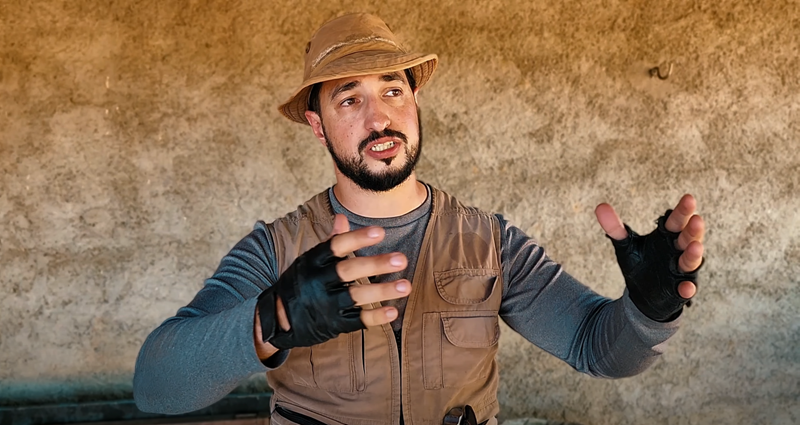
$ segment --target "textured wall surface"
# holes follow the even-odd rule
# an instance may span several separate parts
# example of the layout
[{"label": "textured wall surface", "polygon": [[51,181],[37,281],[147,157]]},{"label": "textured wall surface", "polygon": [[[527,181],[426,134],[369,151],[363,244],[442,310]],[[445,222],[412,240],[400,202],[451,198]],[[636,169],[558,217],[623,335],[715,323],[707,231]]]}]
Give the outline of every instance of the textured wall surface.
[{"label": "textured wall surface", "polygon": [[[301,80],[303,47],[314,28],[345,10],[377,12],[413,49],[440,54],[440,69],[420,96],[426,142],[419,168],[420,177],[483,209],[501,213],[537,239],[571,273],[605,296],[620,296],[624,285],[611,249],[592,213],[596,203],[609,201],[635,230],[650,231],[655,218],[687,192],[695,194],[708,227],[704,278],[697,300],[663,358],[642,375],[618,381],[585,377],[505,329],[501,344],[503,418],[534,416],[586,424],[800,424],[800,89],[800,3],[780,0],[665,2],[612,0],[576,2],[522,1],[349,2],[173,1],[0,1],[0,398],[3,404],[129,397],[135,355],[148,332],[190,300],[230,247],[259,219],[273,220],[334,182],[329,158],[307,127],[284,120],[275,110]],[[650,77],[649,68],[672,62],[674,71],[666,81]]]}]

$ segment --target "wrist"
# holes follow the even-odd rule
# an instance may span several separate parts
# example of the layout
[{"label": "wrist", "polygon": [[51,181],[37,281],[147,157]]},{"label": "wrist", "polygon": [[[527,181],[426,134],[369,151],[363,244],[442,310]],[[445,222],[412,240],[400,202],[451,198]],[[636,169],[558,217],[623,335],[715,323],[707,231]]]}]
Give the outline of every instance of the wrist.
[{"label": "wrist", "polygon": [[253,337],[256,353],[259,359],[263,362],[279,351],[279,350],[269,342],[263,341],[263,337],[258,305],[256,305],[254,319],[254,328]]}]

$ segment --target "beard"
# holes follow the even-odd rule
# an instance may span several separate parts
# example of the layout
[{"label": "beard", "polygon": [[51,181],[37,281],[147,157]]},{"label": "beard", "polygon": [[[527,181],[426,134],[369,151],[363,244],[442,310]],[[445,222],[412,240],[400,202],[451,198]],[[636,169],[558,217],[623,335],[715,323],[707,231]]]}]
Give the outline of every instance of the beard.
[{"label": "beard", "polygon": [[[422,146],[422,133],[421,118],[418,111],[418,142],[415,148],[409,148],[407,136],[401,132],[387,128],[380,132],[374,131],[366,138],[359,143],[358,156],[350,157],[344,157],[337,154],[333,148],[333,143],[329,140],[323,122],[322,127],[328,149],[337,167],[342,174],[362,189],[373,192],[385,192],[394,188],[407,180],[414,170],[420,157]],[[372,172],[368,167],[364,155],[366,148],[369,143],[383,137],[393,137],[403,141],[403,147],[406,159],[404,164],[399,169],[390,169],[380,172]],[[383,161],[388,167],[396,158],[388,158]]]}]

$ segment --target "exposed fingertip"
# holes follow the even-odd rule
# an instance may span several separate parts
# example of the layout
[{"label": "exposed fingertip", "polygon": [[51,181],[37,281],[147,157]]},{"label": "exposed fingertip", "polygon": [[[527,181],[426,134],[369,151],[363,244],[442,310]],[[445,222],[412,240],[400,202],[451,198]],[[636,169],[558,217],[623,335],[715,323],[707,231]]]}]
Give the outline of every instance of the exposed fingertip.
[{"label": "exposed fingertip", "polygon": [[704,245],[699,241],[694,240],[696,241],[691,241],[688,245],[686,249],[691,255],[702,258],[702,257],[704,253]]},{"label": "exposed fingertip", "polygon": [[391,256],[389,261],[391,265],[396,266],[398,267],[403,265],[404,259],[402,254],[395,254]]},{"label": "exposed fingertip", "polygon": [[404,293],[408,291],[409,287],[409,286],[408,282],[404,281],[401,281],[396,284],[396,289],[398,292],[402,292]]},{"label": "exposed fingertip", "polygon": [[393,308],[386,310],[386,316],[389,320],[393,320],[397,318],[398,314],[397,310]]},{"label": "exposed fingertip", "polygon": [[693,232],[695,233],[704,231],[705,230],[705,226],[704,219],[699,215],[693,215],[690,219],[689,223]]},{"label": "exposed fingertip", "polygon": [[681,203],[683,204],[685,208],[689,210],[694,211],[694,210],[696,206],[696,201],[693,195],[687,193],[683,195],[681,199]]},{"label": "exposed fingertip", "polygon": [[681,297],[685,299],[691,299],[696,293],[696,287],[693,283],[688,281],[683,281],[678,287],[678,292]]},{"label": "exposed fingertip", "polygon": [[369,228],[367,232],[367,236],[371,238],[376,238],[381,236],[381,229],[376,227],[371,227],[373,228]]},{"label": "exposed fingertip", "polygon": [[604,215],[616,215],[616,211],[615,210],[610,204],[606,203],[602,203],[598,205],[597,205],[594,211],[597,218],[598,217],[599,218]]}]

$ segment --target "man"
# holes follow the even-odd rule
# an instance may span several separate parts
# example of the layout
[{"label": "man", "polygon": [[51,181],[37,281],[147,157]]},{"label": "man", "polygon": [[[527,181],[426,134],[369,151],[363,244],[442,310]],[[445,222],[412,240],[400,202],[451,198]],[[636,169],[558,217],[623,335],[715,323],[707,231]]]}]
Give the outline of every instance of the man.
[{"label": "man", "polygon": [[645,237],[633,234],[606,203],[595,209],[599,223],[612,240],[626,281],[625,295],[616,301],[601,297],[569,276],[520,230],[497,215],[483,213],[416,179],[414,169],[421,152],[422,138],[416,94],[434,73],[438,57],[405,52],[384,22],[369,14],[354,14],[331,20],[316,32],[306,48],[304,81],[299,91],[279,109],[288,119],[310,125],[313,133],[330,152],[335,164],[336,185],[308,201],[294,212],[269,224],[258,222],[254,230],[234,247],[192,302],[156,329],[145,341],[137,361],[133,395],[142,410],[175,413],[196,410],[217,401],[252,374],[265,372],[273,389],[272,418],[273,424],[438,424],[449,421],[496,424],[498,372],[495,360],[500,318],[525,338],[583,372],[602,377],[627,377],[645,370],[659,356],[662,343],[675,333],[683,306],[695,293],[696,271],[702,263],[704,225],[691,196],[685,195],[674,210],[658,220],[658,229]]}]

